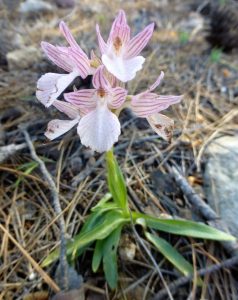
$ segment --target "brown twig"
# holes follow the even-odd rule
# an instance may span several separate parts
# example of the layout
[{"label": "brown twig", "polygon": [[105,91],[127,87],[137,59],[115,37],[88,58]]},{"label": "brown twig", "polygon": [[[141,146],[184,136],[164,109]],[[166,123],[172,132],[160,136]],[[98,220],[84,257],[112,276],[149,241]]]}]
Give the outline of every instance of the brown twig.
[{"label": "brown twig", "polygon": [[[185,196],[192,206],[192,209],[199,213],[210,225],[220,230],[227,232],[229,232],[229,231],[226,225],[219,217],[213,209],[200,198],[200,197],[194,190],[187,181],[174,166],[170,167],[166,165],[170,172],[173,176],[176,182]],[[237,256],[238,254],[238,245],[237,241],[233,241],[225,242],[222,241],[221,243],[226,251],[232,256]]]},{"label": "brown twig", "polygon": [[[238,256],[236,256],[222,262],[218,264],[215,264],[209,267],[200,269],[197,273],[198,276],[203,276],[220,270],[226,268],[231,268],[236,265],[238,264]],[[192,280],[193,280],[193,275],[189,276],[184,276],[180,278],[169,284],[168,285],[168,289],[169,287],[171,293],[173,294],[177,291],[179,287],[187,283]],[[164,298],[167,294],[167,290],[165,289],[161,290],[151,299],[154,300],[159,300],[164,299]]]},{"label": "brown twig", "polygon": [[67,289],[68,287],[68,266],[66,256],[66,248],[65,229],[65,225],[64,218],[62,213],[62,209],[60,203],[57,188],[54,181],[52,177],[48,171],[44,163],[38,156],[36,153],[34,146],[26,129],[22,129],[22,131],[25,137],[26,142],[29,148],[32,158],[39,164],[40,168],[40,169],[45,180],[48,182],[50,191],[52,196],[53,204],[55,212],[59,217],[58,220],[60,231],[60,241],[61,239],[60,248],[60,259],[61,273],[63,280],[62,285],[63,283],[63,289]]}]

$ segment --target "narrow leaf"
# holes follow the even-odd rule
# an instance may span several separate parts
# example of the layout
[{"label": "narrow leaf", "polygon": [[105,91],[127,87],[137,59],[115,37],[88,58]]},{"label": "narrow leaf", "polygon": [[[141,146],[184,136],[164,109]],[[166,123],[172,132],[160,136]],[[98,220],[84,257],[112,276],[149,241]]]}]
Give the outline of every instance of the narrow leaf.
[{"label": "narrow leaf", "polygon": [[92,268],[93,272],[97,272],[98,269],[100,265],[101,261],[103,257],[103,250],[104,240],[97,240],[96,243],[93,256],[92,263]]},{"label": "narrow leaf", "polygon": [[180,253],[165,240],[161,238],[151,234],[149,232],[145,232],[145,235],[148,240],[169,260],[180,272],[186,276],[188,275],[192,275],[193,273],[193,267]]},{"label": "narrow leaf", "polygon": [[105,205],[108,201],[112,199],[112,195],[110,193],[106,193],[102,199],[100,199],[96,206],[94,206],[91,210],[91,211],[95,211],[96,209],[100,208]]},{"label": "narrow leaf", "polygon": [[117,255],[117,250],[120,238],[122,226],[120,226],[114,230],[107,238],[104,243],[103,256],[103,267],[106,279],[111,289],[115,289],[117,285],[118,277]]},{"label": "narrow leaf", "polygon": [[[67,255],[73,255],[73,259],[78,255],[78,251],[82,248],[89,245],[92,241],[103,239],[109,235],[112,231],[120,225],[129,222],[130,220],[129,218],[125,218],[120,212],[109,211],[100,218],[99,217],[98,222],[93,222],[94,220],[92,217],[90,224],[87,224],[86,228],[84,227],[80,233],[74,237],[73,241],[69,242],[67,245]],[[59,249],[54,250],[43,262],[41,267],[44,267],[50,264],[54,261],[58,259],[59,255]],[[97,214],[93,216],[98,218]]]},{"label": "narrow leaf", "polygon": [[139,213],[133,213],[133,218],[136,223],[141,221],[138,219],[144,219],[148,227],[159,230],[161,231],[179,235],[195,237],[196,238],[215,240],[223,241],[236,240],[233,236],[226,233],[218,230],[210,226],[200,223],[192,221],[189,221],[181,219],[170,219],[158,218]]}]

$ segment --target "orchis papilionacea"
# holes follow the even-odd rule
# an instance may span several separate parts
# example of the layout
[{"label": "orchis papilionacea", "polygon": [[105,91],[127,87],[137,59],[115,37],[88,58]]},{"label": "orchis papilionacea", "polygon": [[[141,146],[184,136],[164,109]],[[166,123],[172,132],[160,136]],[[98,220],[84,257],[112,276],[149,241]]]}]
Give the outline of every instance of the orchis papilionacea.
[{"label": "orchis papilionacea", "polygon": [[[154,84],[138,94],[130,95],[125,87],[125,83],[135,78],[137,72],[142,69],[145,58],[139,54],[147,44],[153,33],[154,24],[150,24],[141,32],[131,38],[124,11],[120,11],[113,23],[107,42],[104,42],[97,24],[96,29],[99,45],[100,57],[91,52],[90,57],[80,48],[64,22],[60,22],[60,30],[68,42],[69,46],[55,46],[42,41],[42,47],[48,58],[67,73],[65,74],[47,73],[40,78],[37,84],[37,91],[36,95],[39,101],[47,107],[52,106],[67,115],[70,120],[53,120],[49,122],[45,136],[52,140],[65,133],[75,126],[82,144],[98,152],[105,152],[105,158],[107,169],[107,180],[109,193],[105,194],[92,209],[77,235],[68,241],[66,250],[62,239],[60,251],[56,249],[47,256],[41,266],[47,266],[60,257],[63,263],[65,255],[72,262],[88,248],[94,247],[92,262],[92,272],[97,272],[102,264],[106,280],[111,289],[116,289],[118,280],[117,251],[123,228],[135,224],[141,225],[146,239],[156,248],[184,275],[194,277],[195,272],[192,265],[169,243],[154,232],[154,230],[198,238],[214,239],[226,241],[235,240],[232,236],[203,224],[178,218],[174,219],[162,216],[156,217],[132,210],[130,206],[126,181],[114,155],[112,147],[118,140],[121,130],[119,115],[123,108],[130,108],[137,117],[146,118],[154,131],[164,139],[170,140],[174,123],[172,119],[160,113],[171,105],[181,101],[182,96],[161,96],[154,92],[164,77],[165,73],[161,72]],[[58,99],[76,77],[86,78],[88,75],[92,75],[92,89],[75,89],[71,92],[64,93],[64,100]],[[199,283],[201,280],[198,276],[195,281]],[[91,244],[95,242],[95,247]]]},{"label": "orchis papilionacea", "polygon": [[[119,114],[124,107],[130,108],[138,117],[146,118],[154,131],[164,139],[170,140],[174,123],[173,120],[159,113],[171,105],[181,101],[182,96],[165,96],[157,95],[154,91],[164,77],[163,71],[154,84],[145,91],[135,95],[128,95],[128,91],[122,87],[126,82],[135,78],[137,71],[141,70],[145,59],[143,56],[139,56],[140,52],[144,49],[152,35],[154,27],[153,23],[147,26],[142,32],[138,33],[135,37],[131,38],[130,29],[127,23],[124,10],[120,10],[112,25],[110,33],[106,43],[103,39],[97,24],[96,29],[101,56],[97,57],[92,51],[90,58],[87,55],[79,46],[64,22],[60,22],[60,30],[68,42],[69,46],[55,46],[43,41],[41,45],[44,52],[51,61],[69,74],[47,73],[38,80],[36,95],[39,101],[47,107],[52,105],[60,111],[66,114],[71,120],[53,120],[49,123],[45,136],[51,140],[55,139],[68,131],[77,124],[77,131],[83,145],[87,146],[96,151],[101,152],[109,151],[118,140],[121,131],[121,127],[118,118]],[[77,77],[85,78],[89,75],[93,75],[92,79],[93,89],[81,89],[68,93],[63,94],[65,101],[57,99],[72,82]]]}]

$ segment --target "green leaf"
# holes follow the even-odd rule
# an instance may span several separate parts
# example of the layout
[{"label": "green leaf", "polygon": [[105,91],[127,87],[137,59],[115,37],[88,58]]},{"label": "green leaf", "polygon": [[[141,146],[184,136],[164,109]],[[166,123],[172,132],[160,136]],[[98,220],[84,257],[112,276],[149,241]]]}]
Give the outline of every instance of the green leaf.
[{"label": "green leaf", "polygon": [[[89,217],[86,220],[80,231],[79,235],[88,232],[94,227],[102,223],[103,217],[100,211],[96,211],[98,212],[91,213]],[[44,260],[41,265],[43,267],[48,266],[59,258],[59,248],[57,248],[48,255]],[[77,256],[80,256],[84,251],[87,247],[89,245],[85,245],[87,246],[83,247],[78,251]],[[68,242],[67,245],[67,249],[68,249],[70,242]]]},{"label": "green leaf", "polygon": [[227,241],[236,240],[236,238],[224,232],[218,230],[210,226],[200,223],[192,221],[189,221],[181,219],[170,219],[158,218],[139,213],[132,213],[133,218],[136,223],[140,223],[140,219],[144,219],[148,227],[159,230],[161,231],[179,235],[195,237],[196,238],[215,240],[223,241]]},{"label": "green leaf", "polygon": [[96,210],[99,208],[103,207],[108,201],[112,199],[112,195],[110,193],[106,193],[102,199],[100,199],[96,206],[94,206],[91,210],[91,211],[95,211]]},{"label": "green leaf", "polygon": [[[27,175],[31,174],[34,170],[35,169],[38,167],[38,162],[34,161],[32,161],[21,165],[18,167],[16,168],[19,170],[23,170],[23,172],[26,176]],[[22,176],[19,176],[19,177],[15,183],[15,187],[19,186],[20,183],[24,180],[24,176],[20,175]]]},{"label": "green leaf", "polygon": [[125,180],[122,173],[120,168],[113,154],[113,150],[106,152],[107,169],[108,175],[109,176],[107,176],[109,189],[112,195],[114,200],[118,205],[118,206],[122,208],[124,212],[128,213],[127,192]]},{"label": "green leaf", "polygon": [[[73,255],[73,259],[78,255],[78,251],[84,247],[89,245],[92,241],[103,239],[107,237],[114,229],[121,225],[130,221],[129,217],[125,218],[120,212],[116,211],[110,211],[102,215],[98,212],[90,216],[90,219],[86,225],[82,229],[80,233],[74,237],[73,241],[69,242],[67,245],[67,256]],[[59,249],[54,250],[42,263],[42,268],[50,264],[54,261],[58,259],[59,255]]]},{"label": "green leaf", "polygon": [[96,207],[92,209],[93,212],[100,211],[102,213],[103,213],[110,210],[120,210],[121,212],[121,208],[118,207],[117,203],[111,202],[103,204],[101,206],[96,208]]},{"label": "green leaf", "polygon": [[77,249],[82,247],[95,240],[102,239],[106,238],[112,231],[120,225],[129,221],[129,218],[125,218],[120,212],[114,211],[110,211],[104,215],[104,218],[102,223],[93,228],[89,231],[85,233],[79,235],[75,237],[73,242],[69,245],[68,250],[69,254],[74,254],[77,250]]},{"label": "green leaf", "polygon": [[103,252],[104,240],[97,240],[96,243],[93,256],[92,263],[92,268],[93,272],[97,272],[97,271],[99,267],[103,256]]},{"label": "green leaf", "polygon": [[145,232],[145,235],[148,240],[168,259],[180,272],[186,276],[188,275],[192,275],[193,273],[193,267],[180,253],[165,240],[161,238],[151,234],[149,232]]},{"label": "green leaf", "polygon": [[103,267],[106,279],[111,289],[115,289],[117,286],[118,276],[117,255],[117,250],[120,238],[122,226],[119,226],[108,236],[104,243],[103,252]]}]

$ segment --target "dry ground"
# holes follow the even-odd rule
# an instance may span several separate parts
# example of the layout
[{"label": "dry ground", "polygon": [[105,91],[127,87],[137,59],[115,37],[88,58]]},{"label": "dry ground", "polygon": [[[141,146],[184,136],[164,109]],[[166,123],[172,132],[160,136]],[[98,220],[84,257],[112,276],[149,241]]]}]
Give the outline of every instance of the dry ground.
[{"label": "dry ground", "polygon": [[[179,166],[195,190],[203,197],[203,183],[202,174],[205,161],[204,150],[209,141],[220,134],[224,133],[233,135],[238,128],[237,106],[238,60],[236,53],[227,55],[223,54],[217,62],[211,62],[211,49],[204,39],[206,23],[200,31],[198,25],[191,25],[191,13],[195,11],[194,0],[182,1],[113,1],[94,1],[93,7],[89,0],[80,1],[73,11],[57,10],[52,13],[32,18],[21,17],[13,10],[4,13],[4,17],[8,25],[6,30],[18,32],[25,45],[38,48],[41,40],[45,40],[54,44],[62,41],[57,26],[60,19],[66,20],[80,44],[87,51],[96,46],[95,23],[101,23],[103,33],[107,34],[112,20],[119,8],[125,9],[129,21],[136,33],[153,20],[156,24],[156,29],[149,47],[143,52],[147,58],[143,71],[128,86],[131,93],[142,90],[156,78],[162,69],[165,73],[165,79],[160,88],[160,94],[185,94],[184,99],[180,105],[175,105],[166,113],[175,119],[175,128],[173,142],[169,144],[156,137],[145,121],[136,119],[127,110],[121,116],[122,134],[115,150],[127,180],[131,207],[156,215],[164,213],[190,219],[198,217],[191,213],[191,207],[171,179],[166,168],[166,163]],[[62,139],[52,142],[47,141],[43,134],[48,121],[59,114],[52,109],[46,110],[36,99],[34,93],[37,78],[48,70],[57,71],[43,56],[29,68],[24,70],[10,69],[4,63],[0,69],[1,144],[6,145],[13,143],[20,144],[26,142],[17,125],[26,124],[38,154],[46,163],[57,184],[66,222],[68,238],[76,234],[93,205],[103,196],[107,189],[105,182],[105,166],[103,157],[82,146],[76,132],[72,131]],[[43,181],[40,171],[33,163],[29,151],[26,147],[11,156],[0,165],[0,222],[7,232],[0,231],[0,299],[23,299],[26,295],[35,291],[49,290],[42,276],[36,272],[29,260],[24,257],[26,253],[39,264],[59,242],[59,231],[46,182]],[[89,287],[86,293],[86,299],[151,299],[158,291],[164,287],[154,267],[129,228],[124,234],[124,241],[120,247],[136,245],[136,256],[130,261],[126,261],[124,257],[119,258],[120,279],[118,289],[112,293],[107,287],[102,273],[93,274],[90,268],[91,250],[77,261],[76,268],[81,273]],[[179,288],[173,299],[238,299],[237,286],[237,271],[233,268],[205,275],[203,287],[197,287],[193,281]],[[221,245],[217,243],[164,235],[198,270],[228,258]],[[180,276],[165,259],[152,249],[151,250],[161,269],[164,278],[168,284]],[[54,280],[54,267],[45,270]],[[187,38],[186,29],[189,33],[189,41]]]}]

